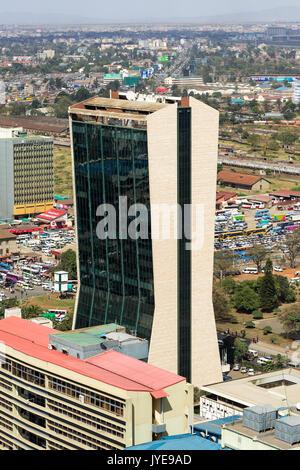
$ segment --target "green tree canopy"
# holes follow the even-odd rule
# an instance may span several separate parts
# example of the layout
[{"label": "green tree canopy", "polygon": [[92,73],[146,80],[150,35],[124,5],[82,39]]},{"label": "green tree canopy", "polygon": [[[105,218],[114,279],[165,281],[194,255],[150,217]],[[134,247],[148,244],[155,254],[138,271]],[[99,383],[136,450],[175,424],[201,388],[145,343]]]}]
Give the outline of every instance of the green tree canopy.
[{"label": "green tree canopy", "polygon": [[227,321],[231,319],[231,317],[230,313],[231,309],[229,299],[225,292],[224,291],[221,287],[217,287],[214,283],[213,290],[213,304],[215,317],[216,321]]},{"label": "green tree canopy", "polygon": [[73,249],[69,249],[62,253],[61,258],[59,264],[55,267],[51,268],[50,272],[58,271],[62,270],[63,271],[67,271],[69,274],[69,279],[72,280],[77,279],[77,268],[76,257],[76,253]]},{"label": "green tree canopy", "polygon": [[252,289],[248,284],[244,285],[238,286],[234,294],[233,298],[234,304],[238,311],[250,313],[259,308],[260,304],[258,295],[253,288]]},{"label": "green tree canopy", "polygon": [[263,311],[270,312],[278,306],[278,299],[275,281],[272,271],[273,271],[273,267],[272,263],[270,259],[268,259],[265,266],[264,271],[265,271],[264,276],[260,279],[259,286],[260,306]]}]

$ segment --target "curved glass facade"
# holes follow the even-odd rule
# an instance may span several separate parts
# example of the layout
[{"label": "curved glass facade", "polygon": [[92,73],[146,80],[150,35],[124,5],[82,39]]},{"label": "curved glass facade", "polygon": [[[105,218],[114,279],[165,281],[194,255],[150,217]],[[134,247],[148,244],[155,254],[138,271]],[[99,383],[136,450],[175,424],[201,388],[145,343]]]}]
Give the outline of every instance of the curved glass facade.
[{"label": "curved glass facade", "polygon": [[[92,123],[72,121],[75,181],[77,209],[77,222],[79,255],[80,287],[75,328],[80,328],[113,322],[123,325],[130,331],[134,332],[139,336],[150,339],[154,309],[153,275],[151,235],[146,239],[134,239],[120,237],[119,209],[119,198],[126,196],[128,209],[134,203],[145,204],[148,210],[148,219],[150,228],[150,205],[147,142],[147,129],[137,129]],[[96,233],[97,224],[102,220],[96,215],[98,206],[105,203],[113,205],[116,210],[116,238],[99,239]]]}]

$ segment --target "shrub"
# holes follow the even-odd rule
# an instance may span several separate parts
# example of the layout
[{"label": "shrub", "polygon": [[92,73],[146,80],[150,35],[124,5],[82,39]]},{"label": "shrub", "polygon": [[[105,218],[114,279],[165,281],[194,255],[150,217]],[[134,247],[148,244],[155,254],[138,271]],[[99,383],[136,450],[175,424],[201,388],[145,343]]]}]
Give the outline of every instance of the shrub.
[{"label": "shrub", "polygon": [[257,310],[256,309],[253,313],[253,318],[256,319],[263,319],[263,313],[261,311]]},{"label": "shrub", "polygon": [[238,323],[238,321],[237,317],[232,316],[231,321],[231,323],[236,324]]},{"label": "shrub", "polygon": [[279,340],[276,336],[272,336],[271,339],[271,343],[275,344],[279,344]]},{"label": "shrub", "polygon": [[263,329],[264,335],[266,335],[270,333],[272,333],[272,327],[270,326],[265,326]]},{"label": "shrub", "polygon": [[247,321],[245,325],[247,329],[248,328],[255,328],[255,324],[251,321]]}]

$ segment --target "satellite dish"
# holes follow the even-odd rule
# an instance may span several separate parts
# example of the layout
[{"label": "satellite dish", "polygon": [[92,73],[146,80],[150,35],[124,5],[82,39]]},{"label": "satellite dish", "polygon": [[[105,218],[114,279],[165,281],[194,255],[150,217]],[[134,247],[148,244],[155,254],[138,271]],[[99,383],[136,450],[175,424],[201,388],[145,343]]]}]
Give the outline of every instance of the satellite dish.
[{"label": "satellite dish", "polygon": [[299,401],[296,405],[297,410],[300,411],[300,403]]}]

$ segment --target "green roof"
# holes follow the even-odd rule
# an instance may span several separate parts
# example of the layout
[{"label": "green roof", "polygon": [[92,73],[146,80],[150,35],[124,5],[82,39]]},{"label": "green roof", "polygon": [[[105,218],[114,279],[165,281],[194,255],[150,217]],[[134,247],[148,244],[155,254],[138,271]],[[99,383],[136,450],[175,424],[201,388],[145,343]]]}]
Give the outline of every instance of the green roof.
[{"label": "green roof", "polygon": [[110,332],[115,331],[120,328],[122,328],[120,325],[113,323],[104,325],[82,329],[83,330],[77,330],[61,333],[54,334],[54,336],[59,335],[59,337],[64,339],[72,343],[82,346],[87,346],[101,343],[104,340],[100,338],[101,335],[106,334]]}]

